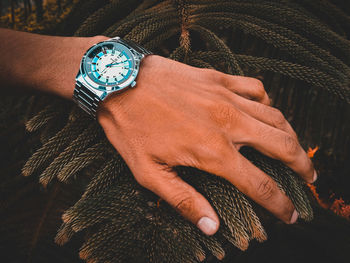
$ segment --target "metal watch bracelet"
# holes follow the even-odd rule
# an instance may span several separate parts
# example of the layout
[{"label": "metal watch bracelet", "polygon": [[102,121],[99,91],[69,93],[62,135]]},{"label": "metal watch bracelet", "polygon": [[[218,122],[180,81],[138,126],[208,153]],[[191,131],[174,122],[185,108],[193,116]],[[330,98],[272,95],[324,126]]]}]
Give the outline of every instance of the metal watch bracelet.
[{"label": "metal watch bracelet", "polygon": [[74,91],[74,94],[73,98],[76,103],[87,113],[94,118],[96,118],[96,114],[98,106],[101,101],[101,99],[95,94],[81,84],[80,83],[76,83]]}]

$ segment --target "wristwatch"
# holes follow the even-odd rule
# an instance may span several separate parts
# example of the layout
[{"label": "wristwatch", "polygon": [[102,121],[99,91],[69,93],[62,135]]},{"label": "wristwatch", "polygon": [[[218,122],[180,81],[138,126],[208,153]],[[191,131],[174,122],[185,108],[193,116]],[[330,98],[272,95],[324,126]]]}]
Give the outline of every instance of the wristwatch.
[{"label": "wristwatch", "polygon": [[94,118],[96,118],[96,113],[99,103],[105,99],[110,93],[121,92],[130,87],[135,87],[136,83],[136,78],[138,74],[141,60],[146,56],[152,53],[134,42],[116,37],[98,43],[89,48],[84,55],[81,61],[79,71],[76,77],[76,81],[73,98],[76,103],[87,113]]}]

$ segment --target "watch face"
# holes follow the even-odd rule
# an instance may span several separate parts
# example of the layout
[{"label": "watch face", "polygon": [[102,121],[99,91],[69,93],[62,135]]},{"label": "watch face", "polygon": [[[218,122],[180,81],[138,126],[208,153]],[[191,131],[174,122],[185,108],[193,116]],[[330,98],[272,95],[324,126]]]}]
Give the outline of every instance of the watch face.
[{"label": "watch face", "polygon": [[110,91],[118,89],[117,86],[126,82],[130,82],[130,77],[134,76],[135,64],[133,56],[128,48],[121,44],[116,42],[102,42],[89,49],[86,54],[82,63],[82,69],[86,76],[95,83],[98,84],[95,88],[102,90]]}]

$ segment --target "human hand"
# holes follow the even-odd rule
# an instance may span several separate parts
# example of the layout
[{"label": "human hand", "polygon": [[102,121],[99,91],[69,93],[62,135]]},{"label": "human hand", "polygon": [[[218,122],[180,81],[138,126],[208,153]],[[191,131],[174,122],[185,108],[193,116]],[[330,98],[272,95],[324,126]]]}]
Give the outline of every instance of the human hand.
[{"label": "human hand", "polygon": [[[151,55],[142,60],[136,87],[128,89],[119,94],[114,93],[107,97],[100,106],[97,117],[109,140],[125,160],[138,182],[164,199],[186,218],[195,224],[207,234],[214,234],[219,226],[219,219],[207,200],[192,187],[180,179],[172,169],[175,165],[191,166],[225,178],[245,194],[271,212],[286,223],[296,222],[297,214],[292,203],[278,187],[272,179],[242,156],[238,151],[242,145],[248,145],[269,156],[282,161],[309,182],[313,181],[316,176],[311,162],[299,144],[295,133],[279,111],[269,106],[269,99],[260,81],[250,78],[227,75],[213,70],[196,68],[155,55]],[[49,92],[71,100],[73,94],[75,76],[84,52],[93,44],[108,39],[104,36],[86,37],[54,37],[2,29],[0,35],[4,41],[0,44],[1,50],[13,50],[3,54],[5,63],[0,71],[0,79],[8,90],[23,87]],[[209,218],[214,221],[211,225]]]},{"label": "human hand", "polygon": [[282,161],[301,176],[308,182],[313,182],[317,177],[311,161],[299,144],[296,134],[280,112],[269,105],[269,99],[260,81],[253,78],[228,75],[214,70],[197,68],[155,55],[146,57],[142,62],[137,80],[136,88],[131,88],[119,94],[112,94],[99,106],[98,119],[108,139],[125,160],[136,179],[141,185],[157,194],[175,208],[179,213],[199,227],[205,233],[212,236],[219,228],[218,216],[207,200],[191,186],[184,182],[173,170],[174,165],[191,166],[225,178],[253,200],[287,223],[294,223],[297,219],[298,215],[291,201],[278,187],[275,181],[240,154],[238,150],[243,145],[251,146],[266,155]]},{"label": "human hand", "polygon": [[[97,117],[109,140],[125,160],[138,182],[164,199],[186,218],[195,224],[207,234],[214,234],[219,226],[219,219],[207,200],[191,186],[181,180],[172,169],[175,166],[191,166],[225,178],[245,194],[286,223],[294,223],[298,216],[292,203],[271,178],[243,157],[238,150],[243,145],[248,145],[269,156],[282,161],[309,182],[315,181],[316,177],[311,161],[299,144],[295,133],[279,111],[269,106],[269,99],[260,81],[250,78],[227,75],[213,70],[196,68],[155,55],[151,55],[142,60],[136,87],[128,89],[119,94],[113,93],[105,99],[99,108]],[[3,60],[7,62],[0,69],[0,79],[7,89],[16,91],[20,87],[39,90],[52,93],[68,99],[72,99],[75,81],[75,76],[84,52],[93,44],[108,39],[104,36],[86,37],[67,37],[47,36],[3,29],[0,32],[1,39],[0,50],[11,50],[11,52],[3,52]]]}]

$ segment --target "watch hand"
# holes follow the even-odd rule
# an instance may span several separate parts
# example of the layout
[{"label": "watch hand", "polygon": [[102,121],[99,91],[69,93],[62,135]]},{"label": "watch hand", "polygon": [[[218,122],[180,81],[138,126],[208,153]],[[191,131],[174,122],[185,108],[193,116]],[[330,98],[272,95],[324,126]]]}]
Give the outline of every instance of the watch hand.
[{"label": "watch hand", "polygon": [[111,64],[116,63],[116,62],[118,59],[113,60],[113,58]]},{"label": "watch hand", "polygon": [[106,67],[101,73],[102,75],[108,68],[108,64]]},{"label": "watch hand", "polygon": [[111,59],[111,63],[109,64],[119,63],[117,62],[118,58],[116,59]]},{"label": "watch hand", "polygon": [[114,63],[113,62],[105,66],[108,67],[114,66],[120,64],[127,62],[125,61],[122,62]]},{"label": "watch hand", "polygon": [[128,68],[130,67],[125,67],[125,65],[112,65],[109,67],[123,67]]}]

